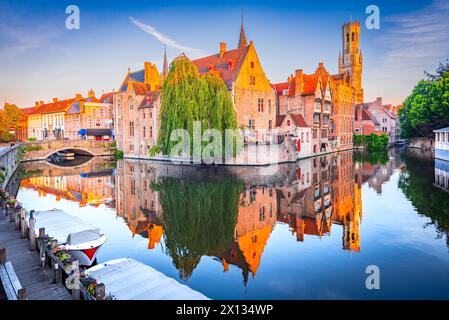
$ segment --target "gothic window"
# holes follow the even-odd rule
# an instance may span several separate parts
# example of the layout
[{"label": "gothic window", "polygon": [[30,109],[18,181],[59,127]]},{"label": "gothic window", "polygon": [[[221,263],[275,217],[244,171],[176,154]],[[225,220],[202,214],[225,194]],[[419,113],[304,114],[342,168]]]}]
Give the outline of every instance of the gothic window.
[{"label": "gothic window", "polygon": [[314,124],[319,124],[320,122],[320,115],[319,113],[315,113],[313,117],[313,120]]},{"label": "gothic window", "polygon": [[355,35],[353,31],[352,35],[352,39],[351,39],[354,43],[355,37]]},{"label": "gothic window", "polygon": [[290,126],[291,122],[290,124],[290,120],[287,120],[287,126]]},{"label": "gothic window", "polygon": [[150,134],[149,132],[151,138],[152,136],[153,138],[152,126],[150,126]]}]

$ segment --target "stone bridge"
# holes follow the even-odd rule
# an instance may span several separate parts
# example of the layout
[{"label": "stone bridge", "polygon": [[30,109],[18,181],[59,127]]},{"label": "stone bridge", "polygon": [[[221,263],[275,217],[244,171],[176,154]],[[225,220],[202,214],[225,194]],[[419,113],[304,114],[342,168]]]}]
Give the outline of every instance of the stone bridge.
[{"label": "stone bridge", "polygon": [[114,149],[109,142],[86,140],[53,140],[49,141],[26,142],[22,144],[25,148],[26,151],[23,157],[22,161],[44,160],[53,154],[60,151],[67,150],[80,155],[103,156],[107,156],[111,155]]}]

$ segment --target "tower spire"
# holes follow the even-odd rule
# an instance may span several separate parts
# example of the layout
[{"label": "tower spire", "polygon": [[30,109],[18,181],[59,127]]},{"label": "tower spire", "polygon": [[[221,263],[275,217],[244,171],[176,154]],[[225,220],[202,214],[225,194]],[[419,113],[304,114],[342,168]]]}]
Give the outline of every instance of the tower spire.
[{"label": "tower spire", "polygon": [[166,45],[164,45],[164,58],[162,74],[164,77],[167,76],[168,72],[168,64],[166,50]]},{"label": "tower spire", "polygon": [[238,44],[238,48],[246,47],[248,44],[245,34],[244,27],[244,21],[243,10],[242,8],[241,19],[241,28],[239,40]]}]

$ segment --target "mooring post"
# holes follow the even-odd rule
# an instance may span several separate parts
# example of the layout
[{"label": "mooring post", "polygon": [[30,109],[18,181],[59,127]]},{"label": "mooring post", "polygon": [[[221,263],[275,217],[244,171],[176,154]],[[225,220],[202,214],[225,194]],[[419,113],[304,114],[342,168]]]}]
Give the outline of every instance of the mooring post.
[{"label": "mooring post", "polygon": [[2,247],[0,247],[0,264],[5,264],[6,262],[6,248]]},{"label": "mooring post", "polygon": [[20,216],[21,208],[20,210],[16,210],[15,213],[15,229],[18,230],[20,229],[21,215]]},{"label": "mooring post", "polygon": [[13,208],[9,208],[9,214],[10,222],[15,222],[15,209]]},{"label": "mooring post", "polygon": [[21,239],[25,239],[27,235],[25,215],[25,211],[23,208],[20,213],[21,217],[20,218],[21,238]]},{"label": "mooring post", "polygon": [[29,227],[29,234],[30,246],[30,250],[32,251],[36,250],[36,243],[35,224],[35,220],[33,215],[34,211],[35,210],[31,210],[30,212]]},{"label": "mooring post", "polygon": [[18,291],[18,300],[24,300],[28,299],[26,297],[26,289],[24,288],[20,289]]},{"label": "mooring post", "polygon": [[45,246],[43,242],[43,238],[45,235],[45,228],[40,228],[39,230],[39,234],[38,247],[40,251],[40,263],[41,267],[45,267],[46,259],[46,250]]},{"label": "mooring post", "polygon": [[75,300],[80,300],[80,287],[79,274],[80,276],[79,269],[79,262],[80,261],[76,260],[72,262],[72,268],[73,272],[74,286],[72,290],[72,299]]},{"label": "mooring post", "polygon": [[96,285],[96,300],[104,300],[105,298],[105,285],[102,283],[100,283]]}]

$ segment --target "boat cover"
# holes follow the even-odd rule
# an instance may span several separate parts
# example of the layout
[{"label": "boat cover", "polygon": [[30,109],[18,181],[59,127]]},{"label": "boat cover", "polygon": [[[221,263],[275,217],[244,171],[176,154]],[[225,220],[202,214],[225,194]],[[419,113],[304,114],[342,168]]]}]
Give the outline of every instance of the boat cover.
[{"label": "boat cover", "polygon": [[97,282],[105,285],[106,294],[111,295],[114,299],[123,300],[209,300],[209,298],[185,285],[182,284],[147,265],[131,258],[123,258],[110,261],[97,265],[86,270],[86,275],[92,276]]},{"label": "boat cover", "polygon": [[[69,240],[69,236],[73,234],[70,241],[79,243],[81,237],[85,236],[92,237],[95,233],[99,234],[98,228],[84,221],[79,218],[69,214],[64,211],[57,209],[44,211],[38,211],[33,213],[35,220],[35,232],[37,237],[40,228],[45,228],[45,233],[54,238],[61,244]],[[29,214],[27,214],[27,222],[29,219]],[[87,234],[82,232],[88,231]]]}]

